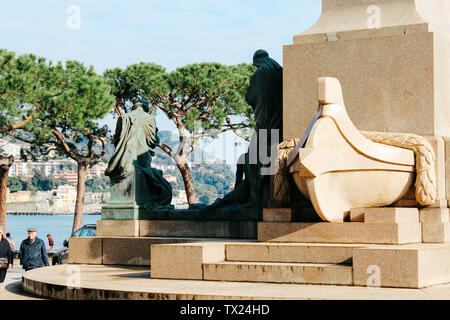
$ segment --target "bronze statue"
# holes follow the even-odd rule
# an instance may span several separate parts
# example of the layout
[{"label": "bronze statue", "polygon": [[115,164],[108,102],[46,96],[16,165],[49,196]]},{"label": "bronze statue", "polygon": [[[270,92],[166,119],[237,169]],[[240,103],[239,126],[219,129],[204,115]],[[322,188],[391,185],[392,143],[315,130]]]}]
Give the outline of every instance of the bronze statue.
[{"label": "bronze statue", "polygon": [[[268,53],[264,50],[259,50],[254,53],[253,62],[257,69],[251,80],[246,96],[246,101],[253,109],[256,122],[256,127],[255,134],[250,142],[249,151],[245,155],[245,163],[238,165],[236,186],[234,190],[222,199],[219,199],[207,209],[211,210],[229,206],[241,208],[256,208],[260,209],[266,206],[266,202],[270,197],[270,176],[261,173],[261,169],[271,164],[263,164],[259,156],[260,152],[260,145],[255,138],[257,134],[259,138],[262,131],[267,132],[267,144],[263,146],[268,157],[271,155],[271,146],[279,144],[282,139],[282,67],[274,60],[270,58]],[[278,130],[278,138],[275,142],[272,142],[271,130]],[[243,174],[245,177],[242,181]]]},{"label": "bronze statue", "polygon": [[172,197],[172,189],[170,184],[162,177],[162,171],[155,169],[150,166],[152,157],[155,153],[149,149],[154,148],[159,144],[159,139],[157,135],[158,130],[156,126],[154,115],[150,113],[148,104],[144,101],[140,101],[135,103],[133,111],[119,117],[116,127],[116,131],[113,140],[115,150],[106,170],[105,175],[110,177],[112,188],[112,201],[125,202],[135,202],[139,207],[146,208],[162,207],[170,205]]}]

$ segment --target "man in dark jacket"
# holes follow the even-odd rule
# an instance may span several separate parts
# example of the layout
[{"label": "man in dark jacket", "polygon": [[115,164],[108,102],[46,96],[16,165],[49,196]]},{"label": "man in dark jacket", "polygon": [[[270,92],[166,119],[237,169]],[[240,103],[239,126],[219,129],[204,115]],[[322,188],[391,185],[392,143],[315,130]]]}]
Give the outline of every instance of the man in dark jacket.
[{"label": "man in dark jacket", "polygon": [[45,266],[49,266],[49,263],[44,241],[36,237],[37,230],[34,228],[28,228],[28,238],[22,241],[20,248],[20,262],[23,267],[26,271],[33,269],[38,268]]}]

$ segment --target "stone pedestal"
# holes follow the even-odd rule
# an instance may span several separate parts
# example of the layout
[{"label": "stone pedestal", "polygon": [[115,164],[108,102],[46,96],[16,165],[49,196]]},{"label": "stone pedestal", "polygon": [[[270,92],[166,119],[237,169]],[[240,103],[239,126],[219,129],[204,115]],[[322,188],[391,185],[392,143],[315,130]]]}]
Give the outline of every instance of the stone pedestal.
[{"label": "stone pedestal", "polygon": [[[323,0],[323,10],[321,18],[311,29],[294,37],[293,44],[284,46],[284,139],[302,137],[317,108],[317,78],[326,76],[338,78],[342,84],[347,110],[351,119],[359,130],[412,133],[425,136],[435,148],[439,200],[450,199],[449,148],[450,122],[450,3],[445,0]],[[438,205],[448,207],[448,201],[441,201]]]}]

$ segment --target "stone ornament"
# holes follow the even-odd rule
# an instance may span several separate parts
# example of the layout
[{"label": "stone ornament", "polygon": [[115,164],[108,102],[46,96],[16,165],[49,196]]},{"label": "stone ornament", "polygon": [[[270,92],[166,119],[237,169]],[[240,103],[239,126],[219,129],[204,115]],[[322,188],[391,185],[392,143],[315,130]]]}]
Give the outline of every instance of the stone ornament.
[{"label": "stone ornament", "polygon": [[[282,165],[289,159],[293,159],[289,169],[299,190],[311,201],[317,213],[324,221],[335,222],[342,222],[348,218],[350,208],[389,206],[402,198],[412,185],[415,174],[417,170],[416,189],[416,200],[423,205],[431,205],[436,199],[436,182],[433,150],[425,138],[416,135],[393,133],[359,132],[349,118],[344,105],[340,83],[336,78],[319,78],[318,83],[318,99],[322,112],[305,139],[301,139],[300,143],[306,142],[302,148],[293,148],[294,140],[282,143],[279,147],[280,171],[273,179],[273,196],[280,201],[288,197],[286,167]],[[290,155],[286,150],[293,147]]]}]

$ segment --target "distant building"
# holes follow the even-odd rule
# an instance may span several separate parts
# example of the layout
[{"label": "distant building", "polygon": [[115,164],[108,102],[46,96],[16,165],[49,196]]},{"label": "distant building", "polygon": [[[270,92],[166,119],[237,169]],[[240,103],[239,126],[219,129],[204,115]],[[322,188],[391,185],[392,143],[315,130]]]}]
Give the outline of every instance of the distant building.
[{"label": "distant building", "polygon": [[11,194],[9,188],[7,188],[6,199],[7,202],[12,203],[28,202],[31,201],[31,196],[32,192],[30,191],[20,191],[12,193]]},{"label": "distant building", "polygon": [[77,185],[78,177],[78,176],[77,172],[71,171],[65,171],[55,174],[56,179],[57,178],[63,178],[71,185]]},{"label": "distant building", "polygon": [[52,191],[54,196],[50,197],[54,204],[52,205],[54,211],[59,211],[64,212],[73,211],[75,206],[76,196],[76,187],[69,185],[60,185],[57,189]]},{"label": "distant building", "polygon": [[176,208],[174,209],[188,209],[189,207],[188,201],[187,200],[187,196],[185,190],[178,190],[177,196],[173,196],[171,204]]},{"label": "distant building", "polygon": [[9,176],[25,177],[29,177],[32,175],[32,171],[31,162],[26,162],[18,160],[15,160],[11,167],[9,172]]},{"label": "distant building", "polygon": [[105,203],[109,201],[111,197],[109,192],[107,193],[85,193],[85,204],[90,203],[96,204]]}]

